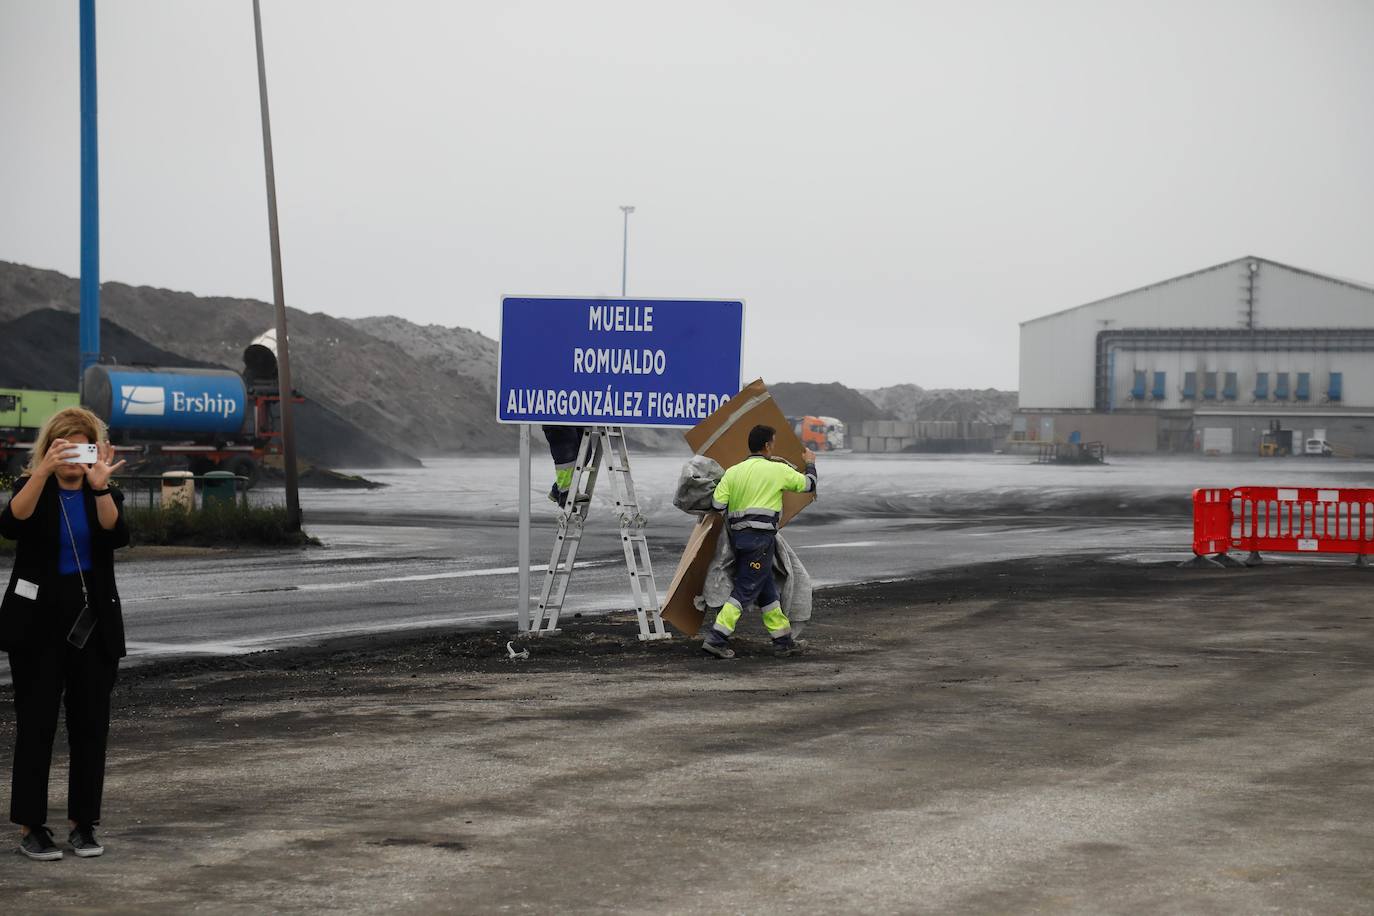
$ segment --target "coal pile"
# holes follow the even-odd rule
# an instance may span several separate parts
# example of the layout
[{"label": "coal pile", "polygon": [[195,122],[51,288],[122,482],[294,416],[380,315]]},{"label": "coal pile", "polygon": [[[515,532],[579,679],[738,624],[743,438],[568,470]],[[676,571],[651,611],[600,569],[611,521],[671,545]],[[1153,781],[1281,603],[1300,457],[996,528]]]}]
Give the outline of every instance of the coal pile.
[{"label": "coal pile", "polygon": [[858,429],[864,421],[894,419],[893,415],[876,405],[861,393],[838,382],[825,384],[802,382],[786,383],[769,383],[769,391],[785,415],[790,417],[805,416],[823,416],[836,418],[852,429]]},{"label": "coal pile", "polygon": [[[0,387],[27,388],[42,390],[71,391],[77,389],[80,375],[80,363],[76,344],[79,338],[79,317],[73,313],[51,309],[39,309],[0,325]],[[101,350],[112,361],[123,365],[168,366],[199,368],[221,368],[213,364],[192,360],[155,346],[108,319],[101,321]]]},{"label": "coal pile", "polygon": [[[51,308],[32,310],[0,325],[0,387],[69,391],[78,389],[79,358],[75,344],[79,338],[79,315]],[[416,467],[421,462],[364,431],[323,404],[307,399],[294,412],[300,457],[303,461],[328,467]],[[122,365],[200,368],[226,368],[218,364],[197,360],[157,347],[109,319],[101,319],[101,349],[106,359]]]}]

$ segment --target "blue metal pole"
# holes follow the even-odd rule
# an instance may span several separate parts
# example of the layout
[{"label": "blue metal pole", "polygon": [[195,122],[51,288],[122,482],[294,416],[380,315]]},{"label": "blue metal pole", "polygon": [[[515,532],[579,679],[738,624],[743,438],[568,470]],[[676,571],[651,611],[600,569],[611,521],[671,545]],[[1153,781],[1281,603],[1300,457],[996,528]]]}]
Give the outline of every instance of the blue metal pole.
[{"label": "blue metal pole", "polygon": [[96,38],[94,0],[79,0],[81,161],[80,351],[80,369],[83,376],[86,369],[100,360],[100,329],[99,284],[100,278],[99,245]]}]

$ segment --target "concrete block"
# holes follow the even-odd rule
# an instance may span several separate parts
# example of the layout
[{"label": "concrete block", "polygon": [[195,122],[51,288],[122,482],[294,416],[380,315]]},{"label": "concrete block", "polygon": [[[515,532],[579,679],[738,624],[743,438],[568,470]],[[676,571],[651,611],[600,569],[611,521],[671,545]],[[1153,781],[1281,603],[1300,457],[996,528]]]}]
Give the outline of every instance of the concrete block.
[{"label": "concrete block", "polygon": [[851,436],[850,448],[856,452],[869,452],[869,438],[865,435]]},{"label": "concrete block", "polygon": [[872,420],[867,420],[862,423],[860,431],[860,435],[867,438],[871,438],[880,435],[880,421]]},{"label": "concrete block", "polygon": [[901,449],[901,439],[893,437],[883,439],[885,446],[885,452],[899,452]]}]

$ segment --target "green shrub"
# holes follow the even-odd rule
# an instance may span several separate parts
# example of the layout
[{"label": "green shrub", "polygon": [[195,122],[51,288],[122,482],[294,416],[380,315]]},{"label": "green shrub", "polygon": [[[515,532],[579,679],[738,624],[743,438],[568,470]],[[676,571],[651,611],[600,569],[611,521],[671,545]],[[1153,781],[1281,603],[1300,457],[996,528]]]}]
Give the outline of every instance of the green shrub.
[{"label": "green shrub", "polygon": [[133,545],[226,547],[231,546],[301,546],[318,545],[319,541],[302,531],[289,530],[287,509],[279,506],[251,507],[236,504],[213,504],[205,508],[191,511],[179,508],[168,509],[126,506],[125,514]]}]

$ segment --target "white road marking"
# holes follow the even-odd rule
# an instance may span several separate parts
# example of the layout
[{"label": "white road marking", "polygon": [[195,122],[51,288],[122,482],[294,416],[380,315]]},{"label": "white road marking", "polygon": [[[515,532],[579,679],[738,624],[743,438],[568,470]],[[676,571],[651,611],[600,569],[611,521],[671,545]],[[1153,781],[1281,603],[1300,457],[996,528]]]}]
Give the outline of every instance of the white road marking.
[{"label": "white road marking", "polygon": [[[170,594],[124,598],[121,602],[125,605],[141,603],[180,600],[205,600],[283,592],[329,591],[362,588],[379,584],[487,577],[518,574],[519,568],[515,566],[402,576],[382,577],[373,579],[331,583],[305,583],[266,588],[221,591],[195,594]],[[595,568],[610,565],[612,560],[578,562],[577,569]],[[531,566],[531,573],[547,572],[547,563]]]},{"label": "white road marking", "polygon": [[840,542],[806,545],[797,545],[794,549],[800,550],[809,549],[826,549],[867,547],[880,546],[886,542],[879,541],[854,541],[850,542]]},{"label": "white road marking", "polygon": [[515,613],[511,612],[453,617],[419,618],[382,624],[361,624],[328,627],[220,642],[194,642],[128,641],[127,646],[131,654],[144,655],[188,654],[237,655],[260,651],[275,644],[308,642],[347,635],[397,631],[504,620],[514,621]]}]

